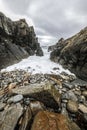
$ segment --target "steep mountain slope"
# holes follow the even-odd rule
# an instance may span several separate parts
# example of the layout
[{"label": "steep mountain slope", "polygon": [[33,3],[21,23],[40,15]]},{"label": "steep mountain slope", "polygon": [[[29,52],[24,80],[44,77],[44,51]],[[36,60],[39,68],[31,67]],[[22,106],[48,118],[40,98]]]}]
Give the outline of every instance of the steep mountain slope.
[{"label": "steep mountain slope", "polygon": [[62,37],[55,46],[51,47],[48,48],[54,51],[51,52],[50,58],[51,60],[59,63],[63,65],[63,67],[67,68],[73,72],[79,77],[83,79],[87,80],[87,27],[85,28],[78,33],[72,37],[68,39],[64,40]]},{"label": "steep mountain slope", "polygon": [[11,19],[7,18],[4,14],[0,12],[0,69],[1,69],[7,66],[17,62],[24,58],[35,54],[39,56],[43,56],[43,53],[39,43],[38,42],[38,37],[37,39],[33,26],[29,27],[25,20],[26,19],[21,19],[18,21],[13,22]]}]

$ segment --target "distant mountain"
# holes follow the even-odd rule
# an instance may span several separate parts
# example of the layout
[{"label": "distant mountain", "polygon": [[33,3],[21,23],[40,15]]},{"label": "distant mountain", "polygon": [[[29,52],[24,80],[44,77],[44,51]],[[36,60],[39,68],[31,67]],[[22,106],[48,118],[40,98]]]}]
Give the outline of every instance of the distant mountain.
[{"label": "distant mountain", "polygon": [[82,79],[83,79],[87,80],[87,27],[85,28],[78,33],[72,37],[68,39],[64,40],[62,37],[56,44],[56,45],[49,47],[49,50],[52,50],[50,57],[51,60],[59,63],[63,65],[63,67],[67,68],[71,71],[75,73],[76,75]]},{"label": "distant mountain", "polygon": [[18,21],[13,22],[11,19],[7,18],[4,14],[0,12],[0,69],[1,69],[8,66],[9,65],[19,62],[22,59],[35,54],[39,56],[43,56],[43,52],[41,48],[39,43],[38,42],[38,38],[36,36],[33,26],[30,26],[29,28],[28,24],[27,24],[25,19],[21,19]]}]

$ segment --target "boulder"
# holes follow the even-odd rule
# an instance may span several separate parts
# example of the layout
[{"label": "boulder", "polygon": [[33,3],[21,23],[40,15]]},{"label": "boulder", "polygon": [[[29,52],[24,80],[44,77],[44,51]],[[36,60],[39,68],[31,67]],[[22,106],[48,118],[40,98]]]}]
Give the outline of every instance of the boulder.
[{"label": "boulder", "polygon": [[12,91],[13,94],[21,94],[26,97],[26,96],[31,98],[35,98],[33,99],[40,101],[46,105],[48,107],[50,107],[58,110],[59,106],[60,106],[61,96],[58,91],[50,82],[48,82],[44,83],[36,84],[38,83],[34,84],[32,84],[28,86],[23,86],[18,88],[14,88]]},{"label": "boulder", "polygon": [[50,58],[51,60],[59,63],[63,65],[64,68],[67,68],[72,72],[76,74],[76,76],[81,77],[79,78],[86,80],[87,82],[87,27],[85,28],[75,35],[68,39],[64,40],[59,40],[59,42],[57,42],[56,47],[57,48],[53,50],[50,56]]},{"label": "boulder", "polygon": [[77,113],[78,111],[78,103],[74,101],[70,100],[69,100],[67,104],[67,110],[71,112],[72,113]]},{"label": "boulder", "polygon": [[9,108],[2,112],[0,112],[0,130],[14,130],[14,128],[15,128],[18,121],[22,114],[23,109],[21,105],[19,104],[11,106]]},{"label": "boulder", "polygon": [[64,115],[51,112],[46,111],[42,111],[40,112],[36,115],[34,120],[32,126],[31,130],[43,130],[41,129],[48,130],[80,130],[80,129],[75,123],[70,120],[65,116]]}]

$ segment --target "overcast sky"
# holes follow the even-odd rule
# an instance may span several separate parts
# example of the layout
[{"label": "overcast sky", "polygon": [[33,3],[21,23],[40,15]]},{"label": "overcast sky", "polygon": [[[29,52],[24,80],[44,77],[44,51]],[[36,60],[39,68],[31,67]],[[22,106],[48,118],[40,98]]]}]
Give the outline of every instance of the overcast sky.
[{"label": "overcast sky", "polygon": [[0,11],[1,11],[7,15],[9,17],[14,20],[15,20],[22,17],[26,18],[27,22],[30,24],[28,25],[33,25],[37,34],[42,41],[43,42],[53,42],[61,37],[67,38],[71,36],[79,31],[86,26],[87,26],[87,0],[0,0]]}]

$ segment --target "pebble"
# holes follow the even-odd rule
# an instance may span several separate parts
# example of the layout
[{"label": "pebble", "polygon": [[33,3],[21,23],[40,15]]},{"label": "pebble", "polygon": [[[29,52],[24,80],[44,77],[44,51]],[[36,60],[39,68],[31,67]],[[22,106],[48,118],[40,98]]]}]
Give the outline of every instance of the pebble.
[{"label": "pebble", "polygon": [[24,100],[24,104],[28,106],[30,103],[30,99],[29,98],[25,98]]},{"label": "pebble", "polygon": [[61,111],[61,115],[62,114],[68,117],[68,113],[66,109],[66,108],[63,107]]},{"label": "pebble", "polygon": [[74,101],[77,101],[79,99],[77,97],[72,90],[70,90],[66,93],[68,93],[70,99]]},{"label": "pebble", "polygon": [[77,97],[72,90],[70,90],[68,91],[62,95],[62,99],[64,99],[76,101],[79,99]]},{"label": "pebble", "polygon": [[81,96],[81,91],[80,90],[76,90],[74,93],[76,94],[74,95]]},{"label": "pebble", "polygon": [[10,100],[9,98],[7,102],[10,104],[11,103],[15,103],[19,102],[23,99],[23,95],[17,95],[13,97],[10,98]]},{"label": "pebble", "polygon": [[67,104],[67,110],[72,113],[74,113],[78,112],[78,106],[77,102],[70,100],[69,100]]},{"label": "pebble", "polygon": [[78,109],[83,113],[87,114],[87,107],[85,105],[81,104],[79,104],[79,108]]},{"label": "pebble", "polygon": [[67,83],[65,82],[64,81],[63,86],[69,89],[71,89],[75,86],[70,83]]},{"label": "pebble", "polygon": [[3,111],[6,104],[4,103],[0,103],[0,111]]},{"label": "pebble", "polygon": [[86,97],[87,99],[87,90],[86,90],[82,92],[82,95]]},{"label": "pebble", "polygon": [[9,89],[15,88],[17,84],[17,82],[13,82],[15,83],[10,83],[9,85]]},{"label": "pebble", "polygon": [[85,103],[86,100],[84,96],[79,96],[78,99],[80,103]]}]

